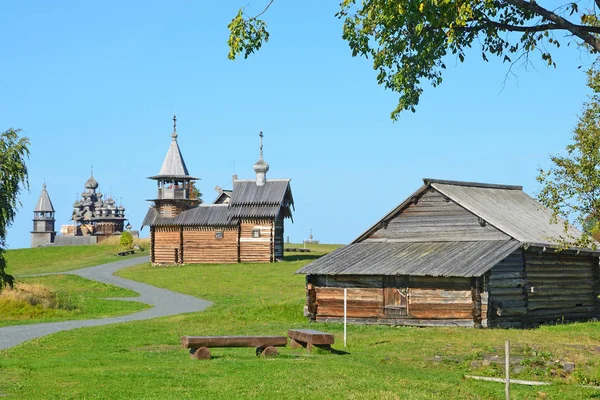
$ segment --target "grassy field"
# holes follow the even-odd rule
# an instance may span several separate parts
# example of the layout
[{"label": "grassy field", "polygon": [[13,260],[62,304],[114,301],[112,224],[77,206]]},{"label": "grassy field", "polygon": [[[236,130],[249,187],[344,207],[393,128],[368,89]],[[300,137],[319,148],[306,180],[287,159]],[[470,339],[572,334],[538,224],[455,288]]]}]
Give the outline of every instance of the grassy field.
[{"label": "grassy field", "polygon": [[0,296],[0,326],[29,324],[70,320],[92,319],[119,316],[141,311],[150,307],[146,304],[137,302],[110,300],[105,298],[128,297],[134,297],[138,294],[132,291],[103,283],[90,281],[74,275],[52,275],[49,276],[19,279],[19,283],[29,285],[38,285],[50,290],[55,307],[44,307],[40,304],[32,305],[26,302],[6,296],[4,292]]},{"label": "grassy field", "polygon": [[145,251],[136,251],[136,254],[122,257],[115,254],[120,250],[118,245],[114,243],[112,244],[78,246],[63,246],[8,250],[5,254],[7,262],[7,272],[16,276],[45,273],[69,271],[85,267],[93,266],[148,254],[147,247],[144,243],[141,247]]},{"label": "grassy field", "polygon": [[[465,380],[464,374],[502,376],[502,367],[472,367],[472,361],[482,359],[485,354],[502,354],[504,340],[510,339],[515,353],[522,356],[522,370],[515,378],[553,381],[553,386],[539,387],[512,386],[513,399],[567,399],[600,398],[600,391],[578,386],[585,383],[600,384],[600,323],[561,325],[530,330],[478,330],[459,328],[398,328],[382,326],[348,326],[348,347],[342,348],[342,324],[309,324],[302,314],[304,302],[304,277],[293,273],[315,257],[317,253],[290,253],[289,261],[273,264],[195,265],[171,267],[153,267],[147,264],[125,269],[118,275],[213,301],[214,305],[203,312],[109,326],[82,329],[55,334],[0,352],[0,393],[12,398],[44,399],[119,398],[151,399],[200,398],[232,399],[236,398],[281,399],[293,398],[366,399],[504,399],[503,384]],[[253,349],[213,349],[213,360],[193,362],[178,344],[180,335],[284,335],[289,328],[310,327],[336,334],[336,349],[347,351],[344,355],[330,354],[319,351],[308,354],[303,350],[281,349],[278,357],[270,359],[256,358]],[[562,376],[560,370],[544,363],[561,359],[576,362],[574,374]]]}]

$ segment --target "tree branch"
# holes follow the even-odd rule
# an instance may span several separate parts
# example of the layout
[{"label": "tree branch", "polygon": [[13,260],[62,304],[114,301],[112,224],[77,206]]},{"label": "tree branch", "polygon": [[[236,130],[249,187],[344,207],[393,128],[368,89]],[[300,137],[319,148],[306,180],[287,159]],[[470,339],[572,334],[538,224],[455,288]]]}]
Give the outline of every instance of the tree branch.
[{"label": "tree branch", "polygon": [[256,19],[265,13],[274,2],[276,0],[270,0],[270,1],[263,10],[263,11],[253,17],[251,17],[247,20],[250,21],[254,20]]},{"label": "tree branch", "polygon": [[519,0],[506,0],[506,2],[514,6],[531,11],[541,16],[545,19],[552,22],[577,36],[592,47],[596,52],[600,52],[600,41],[593,35],[589,32],[596,33],[600,33],[600,30],[596,27],[577,25],[558,15],[551,11],[540,6],[535,1]]}]

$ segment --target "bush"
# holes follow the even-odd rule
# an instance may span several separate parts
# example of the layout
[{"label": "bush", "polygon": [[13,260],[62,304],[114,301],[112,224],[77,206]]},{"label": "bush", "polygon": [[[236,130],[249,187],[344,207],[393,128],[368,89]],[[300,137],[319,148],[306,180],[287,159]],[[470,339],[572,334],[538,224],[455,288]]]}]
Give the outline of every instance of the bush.
[{"label": "bush", "polygon": [[131,233],[126,231],[125,231],[121,233],[120,242],[120,246],[124,249],[129,250],[133,248],[133,237]]}]

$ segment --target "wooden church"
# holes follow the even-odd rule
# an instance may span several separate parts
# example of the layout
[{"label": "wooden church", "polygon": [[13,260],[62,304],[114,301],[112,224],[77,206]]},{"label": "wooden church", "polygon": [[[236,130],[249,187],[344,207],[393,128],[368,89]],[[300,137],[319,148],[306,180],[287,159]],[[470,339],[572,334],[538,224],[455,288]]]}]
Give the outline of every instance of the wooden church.
[{"label": "wooden church", "polygon": [[150,227],[151,262],[156,265],[204,263],[272,262],[283,259],[284,249],[284,220],[291,217],[294,203],[289,179],[266,179],[269,166],[263,159],[262,131],[260,135],[260,157],[253,167],[257,177],[253,180],[233,180],[233,191],[222,191],[213,204],[203,204],[192,196],[192,183],[198,179],[189,173],[177,141],[176,120],[175,116],[171,144],[158,175],[148,177],[157,182],[157,197],[152,202],[142,225]]}]

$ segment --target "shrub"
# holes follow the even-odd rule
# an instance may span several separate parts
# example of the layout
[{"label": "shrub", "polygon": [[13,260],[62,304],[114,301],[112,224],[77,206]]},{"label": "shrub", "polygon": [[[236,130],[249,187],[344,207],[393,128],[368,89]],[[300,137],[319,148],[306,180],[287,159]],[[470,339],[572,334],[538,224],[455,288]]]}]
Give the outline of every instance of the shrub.
[{"label": "shrub", "polygon": [[120,242],[120,246],[124,249],[129,250],[133,248],[133,237],[131,233],[126,231],[125,231],[121,233]]}]

